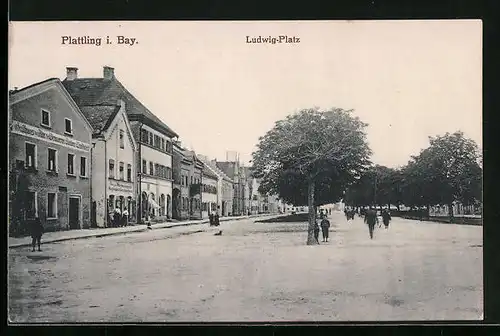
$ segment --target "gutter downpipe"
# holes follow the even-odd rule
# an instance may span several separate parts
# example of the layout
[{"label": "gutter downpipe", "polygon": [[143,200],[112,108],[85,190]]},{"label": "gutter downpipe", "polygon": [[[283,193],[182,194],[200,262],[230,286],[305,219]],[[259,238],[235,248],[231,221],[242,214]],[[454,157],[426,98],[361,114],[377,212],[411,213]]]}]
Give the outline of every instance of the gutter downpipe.
[{"label": "gutter downpipe", "polygon": [[138,188],[139,194],[137,198],[139,202],[139,210],[137,216],[137,220],[138,224],[143,224],[142,219],[143,206],[142,197],[142,136],[143,120],[141,119],[140,127],[139,132],[139,153],[138,163],[137,174],[139,178],[138,184]]}]

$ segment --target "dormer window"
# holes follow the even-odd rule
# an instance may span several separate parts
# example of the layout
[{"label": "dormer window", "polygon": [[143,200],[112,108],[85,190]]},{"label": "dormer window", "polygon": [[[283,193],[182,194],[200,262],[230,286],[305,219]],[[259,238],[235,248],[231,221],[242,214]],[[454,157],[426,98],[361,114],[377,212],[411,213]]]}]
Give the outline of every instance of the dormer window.
[{"label": "dormer window", "polygon": [[42,109],[41,112],[41,125],[48,127],[50,127],[50,112]]},{"label": "dormer window", "polygon": [[72,127],[72,120],[67,118],[65,118],[65,133],[68,134],[73,134]]},{"label": "dormer window", "polygon": [[125,131],[121,130],[119,132],[119,138],[120,148],[123,149],[124,149],[124,132]]}]

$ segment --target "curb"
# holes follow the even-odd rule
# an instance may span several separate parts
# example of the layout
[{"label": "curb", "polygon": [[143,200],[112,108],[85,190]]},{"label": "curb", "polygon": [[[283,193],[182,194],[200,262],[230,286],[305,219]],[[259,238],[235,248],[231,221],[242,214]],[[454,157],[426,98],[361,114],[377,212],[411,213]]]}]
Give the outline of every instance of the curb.
[{"label": "curb", "polygon": [[[41,245],[64,241],[85,239],[94,238],[99,238],[108,236],[119,235],[124,235],[130,233],[134,233],[143,232],[147,230],[147,228],[144,224],[140,224],[138,227],[133,229],[124,231],[107,232],[71,237],[66,237],[56,238],[43,241],[42,239]],[[192,221],[186,222],[170,223],[163,223],[151,224],[151,229],[164,229],[177,227],[198,225],[205,224],[209,224],[209,219],[201,219],[203,220]],[[265,217],[267,216],[252,215],[250,216],[230,218],[232,217],[224,217],[220,219],[220,222],[235,221],[253,218],[258,217]],[[32,243],[18,243],[16,244],[9,244],[9,249],[14,248],[26,247],[30,247]],[[274,216],[272,215],[266,215],[269,216]]]}]

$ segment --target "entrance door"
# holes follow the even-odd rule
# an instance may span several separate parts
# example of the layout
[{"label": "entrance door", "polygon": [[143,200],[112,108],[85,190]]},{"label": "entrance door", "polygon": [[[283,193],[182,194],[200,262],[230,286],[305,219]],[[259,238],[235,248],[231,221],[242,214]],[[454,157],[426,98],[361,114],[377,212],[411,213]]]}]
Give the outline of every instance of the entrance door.
[{"label": "entrance door", "polygon": [[69,225],[70,229],[80,229],[79,217],[80,209],[80,199],[77,197],[70,197],[69,200]]}]

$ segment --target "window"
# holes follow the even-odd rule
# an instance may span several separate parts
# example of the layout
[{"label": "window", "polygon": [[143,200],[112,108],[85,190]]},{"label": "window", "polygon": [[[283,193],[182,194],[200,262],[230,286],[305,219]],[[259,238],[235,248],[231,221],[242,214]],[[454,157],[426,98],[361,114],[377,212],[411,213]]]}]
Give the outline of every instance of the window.
[{"label": "window", "polygon": [[25,163],[26,167],[36,168],[36,164],[35,160],[36,156],[36,145],[30,143],[26,143],[25,146],[25,155],[26,153],[25,159]]},{"label": "window", "polygon": [[119,178],[120,180],[124,180],[124,164],[125,163],[121,162],[119,164]]},{"label": "window", "polygon": [[148,135],[148,131],[147,131],[143,129],[141,131],[141,140],[143,143],[147,143],[148,141],[149,136]]},{"label": "window", "polygon": [[66,118],[65,119],[65,133],[70,134],[74,133],[72,131],[72,121],[70,119]]},{"label": "window", "polygon": [[115,170],[114,165],[114,161],[115,160],[111,159],[109,161],[109,178],[114,178],[115,176],[114,172]]},{"label": "window", "polygon": [[38,193],[29,191],[27,192],[26,193],[26,205],[25,218],[27,219],[31,219],[35,218],[38,214],[38,209],[37,194]]},{"label": "window", "polygon": [[161,138],[161,148],[164,152],[166,150],[165,147],[165,139],[163,138]]},{"label": "window", "polygon": [[160,137],[156,135],[154,135],[154,147],[159,148],[160,146]]},{"label": "window", "polygon": [[147,162],[146,160],[142,160],[142,173],[146,174],[147,172]]},{"label": "window", "polygon": [[149,175],[154,175],[153,164],[153,162],[150,162],[149,165]]},{"label": "window", "polygon": [[48,149],[48,159],[47,168],[49,171],[56,172],[57,170],[57,158],[57,152],[55,149],[49,148]]},{"label": "window", "polygon": [[67,174],[72,175],[74,175],[74,154],[68,154]]},{"label": "window", "polygon": [[50,112],[42,109],[41,112],[41,124],[44,126],[50,127]]},{"label": "window", "polygon": [[122,130],[120,130],[119,135],[120,148],[123,149],[124,147],[124,131]]},{"label": "window", "polygon": [[153,146],[153,134],[151,133],[149,133],[149,145]]},{"label": "window", "polygon": [[193,184],[194,179],[192,175],[191,178],[191,184]]},{"label": "window", "polygon": [[154,172],[155,174],[153,175],[157,176],[160,176],[160,171],[159,166],[158,164],[154,164]]},{"label": "window", "polygon": [[131,164],[128,164],[127,167],[127,181],[131,182],[132,180],[132,168]]},{"label": "window", "polygon": [[57,208],[56,193],[48,193],[47,196],[47,218],[51,219],[56,218],[57,218]]},{"label": "window", "polygon": [[85,177],[87,176],[87,168],[86,170],[87,162],[87,158],[82,156],[80,160],[80,176]]}]

